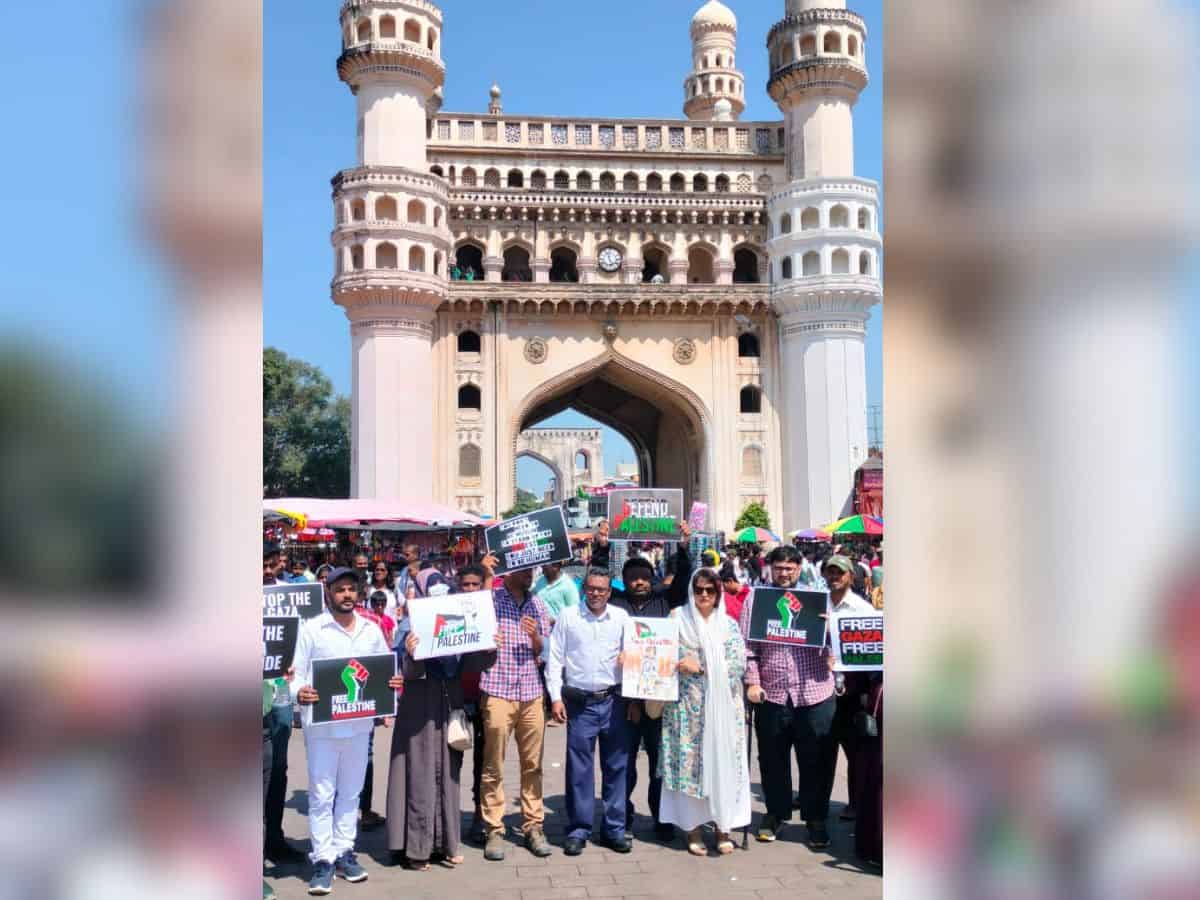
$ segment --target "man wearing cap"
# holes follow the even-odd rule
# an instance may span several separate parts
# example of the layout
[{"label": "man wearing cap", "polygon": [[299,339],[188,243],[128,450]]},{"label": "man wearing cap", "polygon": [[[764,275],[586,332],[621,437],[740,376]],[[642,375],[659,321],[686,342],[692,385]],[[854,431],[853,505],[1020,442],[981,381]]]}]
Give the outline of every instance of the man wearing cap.
[{"label": "man wearing cap", "polygon": [[[773,842],[784,824],[790,820],[793,806],[791,756],[794,749],[799,767],[799,807],[807,825],[809,845],[816,850],[830,846],[827,821],[836,765],[837,745],[833,729],[836,708],[835,687],[828,646],[820,650],[785,644],[747,640],[747,669],[744,677],[750,702],[757,705],[755,731],[760,750],[760,765],[767,812],[756,833],[760,842]],[[782,588],[796,588],[801,568],[801,555],[795,546],[785,545],[775,548],[768,558],[772,586]],[[755,597],[752,593],[742,609],[740,625],[743,636],[748,637]],[[829,571],[840,570],[840,562]],[[853,569],[846,561],[847,574]]]},{"label": "man wearing cap", "polygon": [[[312,660],[377,655],[391,653],[378,625],[357,614],[360,575],[352,569],[338,568],[331,573],[327,585],[327,610],[301,627],[294,659],[293,697],[302,705],[309,781],[308,799],[313,871],[308,894],[329,895],[335,874],[354,884],[366,880],[368,874],[357,861],[354,849],[358,826],[359,795],[363,786],[368,757],[368,741],[375,722],[369,718],[312,725],[312,706],[320,697],[312,685]],[[404,680],[396,675],[388,683],[393,690],[400,690]]]},{"label": "man wearing cap", "polygon": [[[673,609],[684,606],[687,602],[687,586],[691,576],[692,566],[687,547],[692,532],[687,522],[680,521],[679,525],[681,537],[675,557],[672,575],[662,582],[655,583],[649,562],[639,557],[633,557],[626,561],[622,569],[623,590],[613,590],[609,605],[625,611],[630,616],[642,618],[667,618]],[[632,828],[635,812],[632,796],[637,784],[637,759],[639,748],[645,746],[649,774],[648,799],[657,839],[666,843],[674,839],[674,826],[659,820],[663,778],[657,775],[662,722],[645,714],[643,701],[631,700],[627,703],[629,723],[629,749],[626,774],[626,840],[632,839]]]}]

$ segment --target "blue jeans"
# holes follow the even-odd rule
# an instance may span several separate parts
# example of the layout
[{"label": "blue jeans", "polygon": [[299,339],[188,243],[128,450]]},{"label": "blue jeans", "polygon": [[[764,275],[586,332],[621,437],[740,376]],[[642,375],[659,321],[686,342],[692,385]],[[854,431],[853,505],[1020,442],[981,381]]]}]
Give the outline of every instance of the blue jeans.
[{"label": "blue jeans", "polygon": [[274,706],[267,717],[272,748],[272,759],[270,776],[264,806],[265,833],[267,844],[283,842],[282,821],[287,788],[287,757],[293,719],[293,708],[290,704],[285,706]]},{"label": "blue jeans", "polygon": [[589,840],[593,829],[595,801],[595,751],[599,741],[605,836],[610,839],[622,838],[625,830],[627,793],[626,779],[630,739],[628,733],[627,702],[620,698],[611,696],[601,701],[584,702],[563,697],[567,712],[567,757],[566,764],[568,837]]}]

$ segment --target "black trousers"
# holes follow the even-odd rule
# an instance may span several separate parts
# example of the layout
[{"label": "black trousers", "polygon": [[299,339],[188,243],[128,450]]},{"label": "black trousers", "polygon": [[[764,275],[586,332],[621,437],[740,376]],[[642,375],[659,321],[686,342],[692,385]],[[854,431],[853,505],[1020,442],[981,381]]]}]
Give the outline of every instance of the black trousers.
[{"label": "black trousers", "polygon": [[267,844],[278,844],[284,840],[282,822],[287,790],[288,748],[292,730],[293,706],[275,706],[264,720],[269,724],[270,740],[272,747],[272,760],[269,780],[264,803],[265,835]]},{"label": "black trousers", "polygon": [[636,761],[639,749],[644,746],[647,754],[649,774],[648,799],[654,826],[660,825],[660,809],[663,779],[657,775],[661,743],[662,723],[661,719],[652,719],[643,712],[638,724],[629,723],[629,754],[626,775],[626,829],[632,829],[635,812],[632,797],[637,785],[638,778]]},{"label": "black trousers", "polygon": [[805,822],[825,822],[829,814],[829,803],[835,777],[838,745],[834,731],[836,704],[834,696],[810,707],[795,707],[789,702],[785,705],[764,702],[757,707],[755,715],[756,731],[762,762],[762,780],[768,814],[783,822],[791,819],[793,797],[791,754],[795,753],[799,767],[799,787],[801,815]]},{"label": "black trousers", "polygon": [[270,726],[268,718],[264,716],[263,725],[263,753],[262,757],[263,771],[263,790],[264,808],[265,808],[273,761],[273,749],[271,739]]},{"label": "black trousers", "polygon": [[473,767],[472,794],[475,819],[482,823],[481,800],[481,781],[484,762],[484,731],[482,707],[480,701],[465,705],[473,728]]},{"label": "black trousers", "polygon": [[373,761],[373,744],[375,729],[373,728],[369,736],[367,765],[363,787],[360,793],[360,802],[359,807],[361,813],[371,812],[373,800],[374,766]]},{"label": "black trousers", "polygon": [[850,684],[848,680],[846,694],[836,699],[836,709],[834,721],[834,734],[837,744],[843,751],[847,760],[848,802],[850,806],[855,806],[857,797],[861,784],[858,745],[859,741],[854,724],[855,713],[862,709],[861,692],[850,690]]}]

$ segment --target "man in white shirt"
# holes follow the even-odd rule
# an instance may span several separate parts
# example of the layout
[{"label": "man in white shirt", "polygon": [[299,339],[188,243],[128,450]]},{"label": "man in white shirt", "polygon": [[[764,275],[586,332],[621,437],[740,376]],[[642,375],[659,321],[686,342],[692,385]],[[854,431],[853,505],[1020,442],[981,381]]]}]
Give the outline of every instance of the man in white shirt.
[{"label": "man in white shirt", "polygon": [[568,831],[564,851],[567,856],[579,855],[591,836],[594,817],[595,791],[595,754],[597,739],[600,747],[605,835],[595,842],[619,853],[630,853],[631,845],[625,836],[626,808],[626,774],[629,756],[629,728],[627,702],[620,695],[621,680],[620,663],[625,622],[630,618],[625,611],[608,603],[612,591],[610,574],[603,570],[590,570],[584,584],[585,605],[564,608],[550,638],[550,655],[545,677],[555,720],[567,723],[567,753],[566,768]]},{"label": "man in white shirt", "polygon": [[[368,740],[374,724],[372,718],[312,725],[312,706],[320,697],[312,685],[312,660],[386,654],[391,652],[378,625],[356,614],[359,579],[356,571],[343,568],[332,571],[327,584],[327,610],[301,627],[294,659],[295,675],[291,689],[302,710],[309,780],[309,823],[312,846],[313,873],[308,894],[322,895],[331,893],[334,874],[352,883],[366,881],[367,873],[358,863],[354,851],[358,821],[359,795],[363,786],[368,757]],[[403,686],[403,678],[395,675],[388,684],[395,691]]]}]

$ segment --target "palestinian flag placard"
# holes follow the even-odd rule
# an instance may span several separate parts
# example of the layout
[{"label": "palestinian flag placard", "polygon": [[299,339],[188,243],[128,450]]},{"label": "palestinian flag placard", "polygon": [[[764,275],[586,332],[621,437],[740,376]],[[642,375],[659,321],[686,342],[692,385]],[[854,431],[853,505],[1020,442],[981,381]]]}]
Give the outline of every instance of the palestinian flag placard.
[{"label": "palestinian flag placard", "polygon": [[835,662],[835,670],[845,672],[868,671],[882,671],[884,650],[884,616],[881,610],[868,614],[847,612],[835,615],[832,620],[832,646]]},{"label": "palestinian flag placard", "polygon": [[608,493],[608,516],[611,540],[667,542],[680,540],[679,522],[683,517],[683,491],[678,489],[619,489]]},{"label": "palestinian flag placard", "polygon": [[790,589],[755,587],[749,601],[752,605],[748,640],[784,644],[818,649],[825,646],[827,628],[828,592],[796,588]]},{"label": "palestinian flag placard", "polygon": [[346,721],[384,716],[394,716],[396,712],[396,694],[387,684],[396,673],[396,656],[390,653],[386,654],[330,659],[320,659],[312,661],[312,687],[317,691],[319,698],[312,708],[312,725],[316,726]]},{"label": "palestinian flag placard", "polygon": [[630,618],[625,624],[623,643],[622,695],[627,698],[673,701],[678,699],[679,680],[677,670],[679,655],[678,622],[674,619],[664,618]]},{"label": "palestinian flag placard", "polygon": [[561,507],[555,506],[511,518],[485,530],[485,540],[489,552],[495,554],[500,561],[495,573],[500,575],[515,571],[533,568],[548,563],[569,561],[572,556],[565,518]]},{"label": "palestinian flag placard", "polygon": [[498,630],[492,593],[488,590],[415,599],[409,602],[408,610],[411,630],[418,636],[418,644],[413,658],[418,661],[433,658],[495,649],[494,637]]}]

